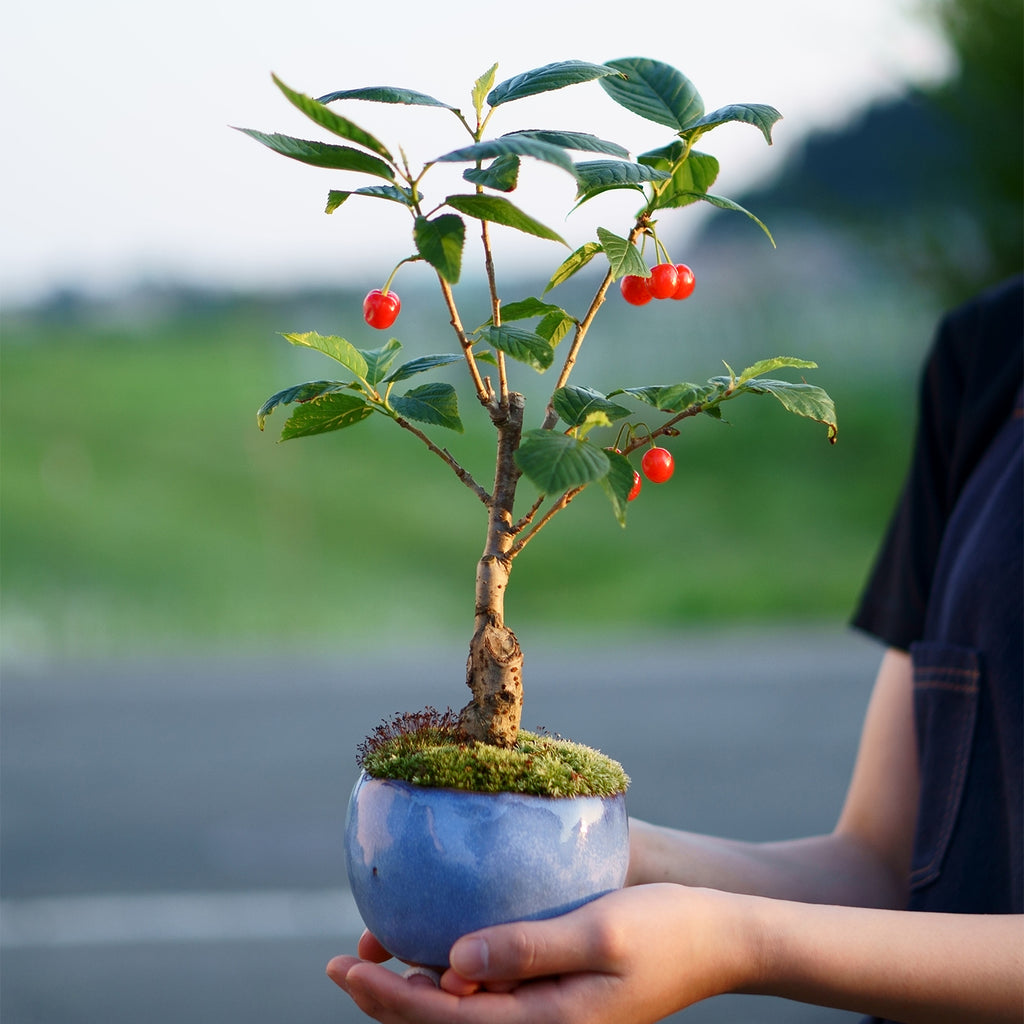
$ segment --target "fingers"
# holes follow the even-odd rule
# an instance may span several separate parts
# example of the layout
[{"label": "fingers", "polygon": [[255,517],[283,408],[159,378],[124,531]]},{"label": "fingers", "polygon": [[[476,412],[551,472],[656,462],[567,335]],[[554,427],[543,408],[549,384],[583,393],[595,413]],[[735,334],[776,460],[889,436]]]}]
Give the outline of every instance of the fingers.
[{"label": "fingers", "polygon": [[452,969],[464,979],[487,983],[486,987],[493,988],[492,982],[544,977],[582,971],[601,971],[609,961],[608,941],[601,914],[597,907],[599,900],[568,915],[543,921],[522,922],[485,929],[459,939],[451,949],[450,960]]},{"label": "fingers", "polygon": [[358,942],[357,951],[360,958],[377,963],[382,963],[390,959],[392,955],[369,930],[364,930]]}]

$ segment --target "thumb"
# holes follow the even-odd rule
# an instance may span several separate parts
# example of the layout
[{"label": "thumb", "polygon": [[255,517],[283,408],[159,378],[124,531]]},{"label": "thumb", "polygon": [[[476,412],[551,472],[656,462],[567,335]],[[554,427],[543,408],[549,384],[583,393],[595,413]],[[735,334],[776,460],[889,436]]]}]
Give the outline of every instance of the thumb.
[{"label": "thumb", "polygon": [[460,938],[450,950],[450,965],[455,972],[465,978],[478,981],[513,980],[599,969],[594,931],[583,926],[575,913],[543,921],[519,922],[487,928]]}]

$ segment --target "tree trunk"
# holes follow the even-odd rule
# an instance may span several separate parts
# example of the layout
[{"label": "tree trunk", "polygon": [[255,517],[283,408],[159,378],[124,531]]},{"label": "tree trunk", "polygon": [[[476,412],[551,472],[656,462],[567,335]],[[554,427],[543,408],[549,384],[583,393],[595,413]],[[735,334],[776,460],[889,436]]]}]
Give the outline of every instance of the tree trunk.
[{"label": "tree trunk", "polygon": [[506,413],[494,420],[498,434],[495,482],[489,513],[486,543],[477,567],[475,627],[467,663],[467,684],[474,695],[460,713],[460,726],[469,738],[502,747],[512,747],[518,735],[522,706],[522,653],[515,635],[504,623],[504,598],[511,569],[510,553],[513,542],[513,511],[516,487],[520,473],[513,459],[522,433],[524,398],[512,392]]}]

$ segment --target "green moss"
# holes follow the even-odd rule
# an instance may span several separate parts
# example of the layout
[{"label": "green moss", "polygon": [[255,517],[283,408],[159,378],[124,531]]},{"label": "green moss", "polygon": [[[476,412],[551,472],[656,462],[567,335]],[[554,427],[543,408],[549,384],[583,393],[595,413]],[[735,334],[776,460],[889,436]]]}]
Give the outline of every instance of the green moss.
[{"label": "green moss", "polygon": [[457,718],[451,711],[441,714],[429,708],[423,712],[400,715],[383,724],[360,746],[359,765],[373,778],[401,780],[427,787],[463,789],[478,792],[510,792],[553,797],[608,796],[624,792],[630,781],[620,764],[593,748],[553,736],[521,731],[516,746],[506,749],[464,739],[459,732]]}]

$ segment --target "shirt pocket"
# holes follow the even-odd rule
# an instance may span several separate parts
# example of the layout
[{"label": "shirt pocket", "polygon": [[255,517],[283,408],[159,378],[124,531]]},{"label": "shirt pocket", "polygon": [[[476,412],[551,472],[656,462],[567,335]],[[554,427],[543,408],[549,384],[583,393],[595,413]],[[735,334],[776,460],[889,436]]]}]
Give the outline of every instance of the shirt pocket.
[{"label": "shirt pocket", "polygon": [[975,649],[935,643],[918,643],[911,646],[914,674],[914,709],[920,771],[920,798],[910,881],[913,890],[931,884],[939,876],[961,806],[973,744],[982,671],[980,656]]}]

